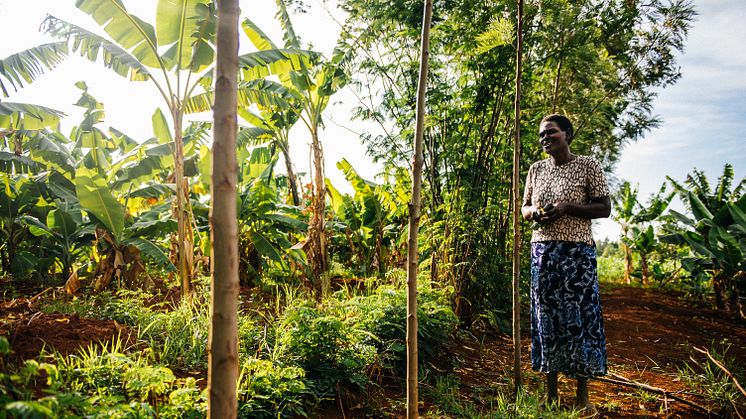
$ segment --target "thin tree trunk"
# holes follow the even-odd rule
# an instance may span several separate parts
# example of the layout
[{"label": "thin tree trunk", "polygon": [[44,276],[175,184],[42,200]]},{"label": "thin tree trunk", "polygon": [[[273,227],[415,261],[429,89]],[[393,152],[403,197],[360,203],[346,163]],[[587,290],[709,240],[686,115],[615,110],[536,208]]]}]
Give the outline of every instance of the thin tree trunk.
[{"label": "thin tree trunk", "polygon": [[520,248],[521,243],[519,217],[520,205],[519,197],[520,153],[521,78],[522,74],[522,53],[523,41],[522,37],[523,15],[523,0],[518,0],[517,28],[516,32],[517,46],[516,59],[515,124],[512,187],[513,203],[513,258],[512,262],[513,274],[513,334],[514,356],[514,382],[516,395],[522,386],[521,363],[520,318]]},{"label": "thin tree trunk", "polygon": [[418,418],[418,329],[417,304],[418,239],[418,234],[421,206],[421,192],[423,159],[423,145],[426,93],[429,56],[429,37],[432,14],[432,0],[425,0],[422,26],[420,68],[416,104],[416,119],[412,173],[412,194],[409,206],[408,250],[407,259],[407,392],[407,418],[412,419]]},{"label": "thin tree trunk", "polygon": [[293,168],[292,163],[290,159],[289,150],[283,147],[282,151],[286,166],[289,187],[293,201],[293,205],[297,206],[300,205],[300,198],[298,190],[296,177]]},{"label": "thin tree trunk", "polygon": [[649,272],[647,260],[647,254],[644,252],[640,252],[641,276],[641,280],[643,285],[648,285],[649,283]]},{"label": "thin tree trunk", "polygon": [[236,202],[238,168],[236,158],[237,110],[238,40],[238,25],[239,11],[238,0],[218,0],[217,59],[215,86],[213,164],[211,192],[213,203],[210,213],[212,244],[211,319],[208,350],[208,418],[237,418],[238,347],[237,306],[239,284],[238,269],[238,235]]}]

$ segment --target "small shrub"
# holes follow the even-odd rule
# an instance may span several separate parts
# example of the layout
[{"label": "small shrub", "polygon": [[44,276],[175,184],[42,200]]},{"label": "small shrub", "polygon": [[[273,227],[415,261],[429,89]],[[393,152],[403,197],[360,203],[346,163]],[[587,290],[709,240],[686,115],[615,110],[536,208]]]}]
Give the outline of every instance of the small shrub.
[{"label": "small shrub", "polygon": [[239,417],[246,418],[263,418],[307,416],[303,406],[303,399],[308,393],[304,380],[305,373],[303,369],[295,366],[280,366],[270,361],[252,358],[245,362],[242,366],[238,384],[239,404]]},{"label": "small shrub", "polygon": [[[391,362],[390,366],[403,373],[406,354],[406,290],[383,285],[370,295],[354,298],[346,302],[342,302],[339,311],[353,313],[347,316],[355,316],[346,321],[367,333],[364,337],[364,342],[376,347],[383,358]],[[447,346],[451,341],[458,324],[458,319],[450,306],[448,290],[423,288],[418,297],[418,346],[421,363],[431,362],[442,358]]]},{"label": "small shrub", "polygon": [[367,369],[375,363],[377,353],[374,347],[362,342],[362,336],[337,317],[325,313],[308,302],[286,309],[281,319],[281,330],[278,339],[278,359],[288,360],[306,370],[306,376],[312,383],[314,393],[321,398],[335,393],[338,384],[364,389],[368,382]]}]

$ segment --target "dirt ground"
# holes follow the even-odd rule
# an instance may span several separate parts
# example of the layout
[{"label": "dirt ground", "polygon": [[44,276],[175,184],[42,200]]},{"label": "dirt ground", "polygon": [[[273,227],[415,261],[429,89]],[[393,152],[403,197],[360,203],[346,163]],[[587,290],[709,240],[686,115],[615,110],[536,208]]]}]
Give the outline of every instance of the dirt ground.
[{"label": "dirt ground", "polygon": [[[706,355],[693,351],[692,346],[708,350],[715,348],[722,354],[724,337],[728,339],[727,357],[738,362],[743,369],[746,358],[746,326],[731,321],[704,305],[695,305],[669,294],[658,291],[626,287],[602,287],[602,306],[604,313],[610,373],[635,382],[659,388],[695,404],[712,410],[708,412],[664,396],[643,398],[634,388],[593,380],[589,384],[592,401],[603,418],[697,418],[718,417],[723,413],[687,388],[677,377],[677,371],[684,367],[684,362],[694,365],[689,356],[701,363],[705,363]],[[497,380],[513,376],[512,367],[513,363],[512,338],[506,335],[497,336],[485,335],[470,344],[462,345],[459,354],[465,362],[456,372],[462,380],[462,391],[467,394],[474,389],[485,389]],[[543,387],[542,377],[530,371],[530,343],[527,332],[522,335],[522,363],[529,390]],[[560,375],[561,406],[570,407],[574,401],[574,381],[565,379]],[[612,375],[607,378],[620,380]],[[477,394],[474,402],[480,402]]]},{"label": "dirt ground", "polygon": [[[675,296],[658,291],[626,287],[602,288],[602,304],[604,312],[610,372],[630,380],[656,387],[703,407],[713,409],[704,399],[694,394],[677,377],[676,372],[692,357],[702,364],[706,356],[693,351],[691,347],[722,351],[724,337],[730,343],[727,356],[739,362],[742,369],[746,358],[746,326],[731,321],[703,305],[695,305]],[[0,302],[0,334],[9,338],[17,360],[36,357],[43,347],[68,354],[93,343],[108,342],[118,334],[134,340],[132,330],[112,320],[94,320],[56,313],[47,314],[36,311],[35,303],[26,297]],[[460,341],[453,354],[456,360],[453,371],[461,380],[461,397],[478,406],[487,403],[487,392],[510,389],[513,359],[511,337],[506,335],[484,334]],[[718,417],[719,411],[708,412],[667,397],[643,397],[634,389],[596,380],[590,382],[591,399],[599,409],[600,418],[645,418],[658,417],[685,418]],[[531,391],[541,387],[541,376],[530,372],[528,330],[525,325],[522,350],[525,384]],[[573,383],[560,377],[561,406],[571,406],[573,401]],[[428,410],[426,401],[422,414]]]}]

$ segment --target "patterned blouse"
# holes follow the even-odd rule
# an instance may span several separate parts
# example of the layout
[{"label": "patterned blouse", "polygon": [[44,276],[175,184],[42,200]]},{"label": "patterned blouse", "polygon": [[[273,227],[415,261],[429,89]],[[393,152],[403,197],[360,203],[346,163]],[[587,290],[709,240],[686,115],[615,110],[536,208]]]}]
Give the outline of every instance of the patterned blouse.
[{"label": "patterned blouse", "polygon": [[[556,167],[550,158],[536,162],[530,167],[527,175],[523,203],[541,207],[553,202],[566,202],[580,204],[589,203],[591,199],[609,196],[609,188],[603,171],[598,161],[591,157],[577,155],[575,159]],[[565,215],[555,220],[541,223],[539,227],[533,231],[531,242],[550,241],[561,241],[580,242],[594,245],[591,228],[591,219]]]}]

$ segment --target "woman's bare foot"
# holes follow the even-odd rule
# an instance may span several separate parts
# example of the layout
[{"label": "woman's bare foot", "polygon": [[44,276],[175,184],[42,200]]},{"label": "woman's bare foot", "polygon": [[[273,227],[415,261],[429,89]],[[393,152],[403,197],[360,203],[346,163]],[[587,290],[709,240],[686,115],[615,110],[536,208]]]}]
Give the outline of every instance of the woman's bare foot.
[{"label": "woman's bare foot", "polygon": [[581,415],[581,418],[592,418],[597,416],[598,415],[598,411],[595,406],[595,405],[591,403],[588,403],[582,406],[576,406],[576,408],[578,408]]}]

